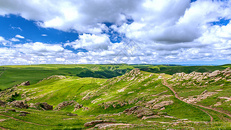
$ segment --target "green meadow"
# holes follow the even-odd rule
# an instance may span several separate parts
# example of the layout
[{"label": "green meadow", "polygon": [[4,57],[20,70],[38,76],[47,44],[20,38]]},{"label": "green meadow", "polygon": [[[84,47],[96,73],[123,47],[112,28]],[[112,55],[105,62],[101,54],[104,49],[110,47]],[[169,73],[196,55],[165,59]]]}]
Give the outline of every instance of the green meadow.
[{"label": "green meadow", "polygon": [[[173,74],[180,72],[190,73],[194,71],[201,72],[212,72],[215,70],[223,70],[231,65],[215,66],[178,66],[130,65],[123,64],[119,65],[42,65],[20,66],[1,66],[0,69],[0,100],[8,103],[4,106],[0,106],[0,127],[7,129],[84,129],[88,128],[97,129],[96,124],[86,127],[85,123],[97,120],[102,120],[115,125],[104,128],[123,129],[214,129],[231,129],[230,117],[228,115],[231,111],[230,102],[220,97],[230,97],[231,89],[230,90],[231,83],[229,77],[221,79],[217,82],[212,82],[212,78],[205,79],[199,83],[195,79],[183,80],[182,81],[172,80],[174,78]],[[53,110],[38,109],[33,107],[26,108],[21,109],[10,104],[15,101],[23,101],[28,105],[45,102],[53,106]],[[216,92],[212,95],[199,101],[195,104],[181,101],[190,97],[199,97],[205,90],[209,92]],[[76,109],[75,105],[71,104],[58,109],[60,103],[73,101],[83,106],[80,108]],[[182,100],[177,99],[175,94],[169,88],[162,83],[165,78],[167,81],[182,99]],[[131,113],[126,113],[125,110],[138,106],[140,108],[135,111],[131,111]],[[225,113],[223,113],[197,106],[198,105],[214,108]],[[24,111],[30,113],[25,116],[20,116],[20,111]],[[30,81],[30,85],[16,85],[26,81]],[[220,101],[222,105],[213,105]],[[8,110],[14,108],[16,112]],[[118,124],[127,124],[127,127]],[[209,82],[205,87],[204,82]],[[171,102],[168,104],[164,103]]]}]

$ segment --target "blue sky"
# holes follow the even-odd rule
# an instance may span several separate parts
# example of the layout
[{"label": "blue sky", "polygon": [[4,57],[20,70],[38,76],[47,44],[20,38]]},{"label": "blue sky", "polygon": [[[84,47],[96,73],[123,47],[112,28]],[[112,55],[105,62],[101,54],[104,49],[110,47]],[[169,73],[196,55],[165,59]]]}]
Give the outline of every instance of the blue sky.
[{"label": "blue sky", "polygon": [[230,23],[231,1],[222,0],[168,0],[164,1],[160,0],[111,0],[104,2],[107,0],[96,1],[92,0],[86,1],[56,0],[44,1],[39,3],[35,0],[21,2],[12,0],[0,0],[0,65],[23,64],[106,64],[117,63],[140,64],[191,64],[214,65],[231,63],[231,21]]}]

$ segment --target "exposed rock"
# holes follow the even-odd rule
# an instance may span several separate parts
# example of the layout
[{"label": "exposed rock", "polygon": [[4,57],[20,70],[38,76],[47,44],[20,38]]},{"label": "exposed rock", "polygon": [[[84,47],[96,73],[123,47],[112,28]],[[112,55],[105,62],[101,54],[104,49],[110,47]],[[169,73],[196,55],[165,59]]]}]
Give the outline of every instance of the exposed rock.
[{"label": "exposed rock", "polygon": [[218,103],[214,104],[214,106],[219,106],[223,104],[220,102],[216,102]]},{"label": "exposed rock", "polygon": [[148,106],[151,110],[155,104],[155,103],[159,102],[159,101],[164,99],[168,97],[171,97],[173,95],[163,95],[159,97],[147,102],[146,104],[145,104],[147,108]]},{"label": "exposed rock", "polygon": [[26,114],[24,113],[20,113],[19,116],[26,116]]},{"label": "exposed rock", "polygon": [[158,112],[157,115],[167,115],[167,113],[165,112]]},{"label": "exposed rock", "polygon": [[69,113],[68,112],[67,116],[77,116],[77,114]]},{"label": "exposed rock", "polygon": [[4,107],[6,104],[7,103],[1,100],[0,101],[0,106]]},{"label": "exposed rock", "polygon": [[170,116],[164,116],[164,118],[172,118],[172,119],[176,117]]},{"label": "exposed rock", "polygon": [[94,125],[101,123],[105,123],[109,121],[103,120],[96,120],[94,121],[88,122],[84,124],[85,127],[96,126]]},{"label": "exposed rock", "polygon": [[5,111],[10,112],[8,111],[15,112],[17,111],[14,109],[8,109]]},{"label": "exposed rock", "polygon": [[88,100],[92,97],[91,92],[87,93],[82,99],[83,100]]},{"label": "exposed rock", "polygon": [[204,94],[208,92],[206,89],[205,91],[204,91],[200,94]]},{"label": "exposed rock", "polygon": [[[65,101],[57,105],[58,106],[54,109],[56,110],[60,110],[68,106],[76,104],[77,106],[77,102],[76,102],[72,100],[73,101]],[[79,104],[78,103],[78,105],[79,105]]]},{"label": "exposed rock", "polygon": [[225,74],[223,75],[230,75],[231,74],[231,70],[229,66],[228,68],[227,68],[221,72]]},{"label": "exposed rock", "polygon": [[30,106],[26,104],[25,101],[14,101],[10,103],[10,106],[15,107],[17,107],[22,109],[26,109]]},{"label": "exposed rock", "polygon": [[214,77],[220,74],[221,72],[218,70],[217,70],[213,72],[208,75],[208,77]]},{"label": "exposed rock", "polygon": [[31,114],[29,112],[21,111],[20,112],[20,113]]},{"label": "exposed rock", "polygon": [[159,109],[165,106],[173,104],[173,101],[169,100],[171,101],[163,101],[154,105],[152,108],[155,109]]},{"label": "exposed rock", "polygon": [[160,118],[161,117],[157,115],[154,115],[150,116],[143,116],[142,119],[143,120],[156,118]]},{"label": "exposed rock", "polygon": [[195,96],[197,97],[193,96],[189,96],[188,98],[182,100],[185,102],[190,103],[195,103],[205,99],[208,97],[212,96],[213,95],[218,93],[216,92],[204,92],[206,91],[202,92],[202,94],[200,95]]},{"label": "exposed rock", "polygon": [[135,106],[129,109],[123,110],[125,111],[122,111],[128,115],[134,114],[138,116],[137,117],[141,118],[141,117],[149,115],[150,117],[150,115],[154,115],[153,111],[148,108],[137,106]]},{"label": "exposed rock", "polygon": [[29,107],[33,108],[37,108],[37,107],[34,103],[30,103],[29,106]]},{"label": "exposed rock", "polygon": [[83,107],[83,111],[89,110],[89,108],[87,107]]},{"label": "exposed rock", "polygon": [[83,107],[83,105],[78,103],[76,103],[74,107],[76,109],[74,111],[79,109]]},{"label": "exposed rock", "polygon": [[0,122],[2,122],[8,119],[0,119]]},{"label": "exposed rock", "polygon": [[231,101],[231,97],[219,97],[219,99],[225,99],[225,102]]},{"label": "exposed rock", "polygon": [[40,107],[44,110],[53,110],[53,106],[48,104],[45,102],[42,103],[38,102],[39,103],[35,103],[35,104],[38,110],[39,108]]},{"label": "exposed rock", "polygon": [[103,123],[95,125],[95,128],[102,129],[106,129],[110,127],[110,128],[113,127],[119,128],[123,129],[128,128],[132,125],[131,124],[117,123]]},{"label": "exposed rock", "polygon": [[22,82],[22,83],[15,86],[15,87],[18,86],[29,86],[30,84],[30,82],[28,81],[24,81],[26,82]]}]

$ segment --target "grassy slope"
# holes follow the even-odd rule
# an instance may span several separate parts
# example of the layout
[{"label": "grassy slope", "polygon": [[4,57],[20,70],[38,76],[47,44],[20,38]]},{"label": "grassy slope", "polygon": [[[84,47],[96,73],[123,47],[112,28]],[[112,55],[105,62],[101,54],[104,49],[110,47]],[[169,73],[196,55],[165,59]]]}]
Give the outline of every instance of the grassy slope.
[{"label": "grassy slope", "polygon": [[[159,75],[157,74],[151,74],[154,75],[150,77],[151,73],[147,72],[141,72],[141,74],[136,76],[132,79],[135,76],[127,75],[118,77],[105,81],[108,79],[85,78],[71,77],[67,77],[67,79],[53,79],[45,80],[37,84],[26,86],[19,87],[18,92],[27,94],[27,97],[37,97],[37,98],[28,102],[28,103],[39,102],[46,102],[49,104],[56,106],[63,101],[67,101],[74,100],[83,105],[89,108],[89,111],[83,111],[83,109],[77,110],[76,112],[79,116],[75,120],[80,124],[76,124],[72,121],[63,121],[62,119],[67,117],[64,112],[73,112],[73,107],[69,107],[59,112],[46,112],[31,110],[34,114],[24,117],[17,117],[14,112],[13,114],[15,117],[20,118],[27,121],[32,121],[35,123],[47,125],[52,124],[56,126],[49,126],[48,128],[59,126],[61,127],[68,126],[78,128],[82,128],[84,123],[90,120],[98,119],[97,116],[101,114],[109,114],[121,112],[130,107],[137,106],[137,101],[142,101],[141,106],[145,106],[145,103],[151,100],[159,98],[165,95],[174,95],[166,87],[161,84],[161,79],[158,79]],[[161,99],[159,102],[166,100],[173,100],[174,104],[167,106],[166,105],[166,109],[161,111],[167,113],[168,115],[176,117],[178,119],[184,119],[186,118],[193,121],[209,121],[209,117],[207,114],[192,106],[182,102],[172,96]],[[99,119],[108,119],[113,118],[119,121],[126,123],[143,124],[147,124],[147,120],[141,120],[134,115],[127,116],[124,114],[120,116],[103,117]],[[113,108],[112,105],[109,108],[105,109],[97,104],[108,103],[110,102],[117,104],[117,108]],[[170,122],[174,119],[163,118],[158,119],[147,119],[150,121],[165,121]],[[122,107],[118,104],[120,101],[128,103],[129,100],[137,99],[132,103],[126,105]],[[90,98],[89,100],[82,100],[82,98],[88,94],[89,92]],[[161,112],[160,110],[154,110],[155,113]],[[7,126],[7,122],[3,122],[5,124],[1,126]],[[59,120],[54,121],[55,116]],[[93,115],[92,118],[88,116]],[[165,93],[159,94],[165,91]],[[44,121],[43,118],[47,118]],[[20,101],[22,99],[19,97]],[[91,102],[95,101],[95,103]]]},{"label": "grassy slope", "polygon": [[[218,97],[230,97],[231,91],[231,82],[226,79],[221,75],[216,76],[218,77],[205,79],[199,82],[197,82],[197,79],[191,79],[187,80],[177,81],[171,82],[169,79],[169,83],[171,83],[174,89],[179,95],[180,97],[187,98],[191,96],[192,96],[195,98],[199,97],[197,96],[199,95],[206,90],[209,92],[214,92],[217,93],[213,95],[208,97],[207,98],[200,101],[197,101],[198,104],[205,106],[216,108],[224,111],[230,114],[231,113],[231,109],[230,104],[231,106],[231,101],[223,100],[225,99],[221,99]],[[218,106],[213,106],[218,102],[220,102],[223,104]],[[216,82],[215,81],[214,79],[219,79],[217,78],[221,77],[223,78]],[[228,67],[230,66],[225,66]]]},{"label": "grassy slope", "polygon": [[116,77],[125,73],[133,68],[132,66],[124,65],[33,65],[31,66],[1,66],[0,69],[0,73],[3,72],[3,73],[0,77],[0,88],[1,90],[12,87],[17,84],[19,84],[26,81],[30,81],[32,85],[43,79],[52,75],[59,75],[72,76],[87,77],[108,78]]},{"label": "grassy slope", "polygon": [[[3,81],[2,86],[11,80],[15,79],[19,83],[28,80],[32,81],[32,85],[28,86],[21,86],[17,91],[21,94],[26,93],[28,98],[37,97],[36,99],[28,101],[28,103],[41,102],[47,102],[47,103],[55,106],[64,101],[74,100],[88,108],[88,111],[83,111],[83,108],[74,112],[80,116],[74,117],[65,116],[67,112],[73,112],[73,107],[68,107],[60,111],[39,111],[31,109],[26,110],[32,113],[25,117],[19,117],[17,113],[6,113],[6,114],[22,120],[33,122],[39,124],[48,125],[46,126],[39,126],[12,120],[7,118],[8,120],[1,122],[1,126],[7,128],[16,129],[16,127],[22,129],[30,129],[34,128],[39,129],[60,129],[83,128],[84,123],[92,120],[101,119],[114,119],[118,122],[137,124],[142,124],[147,125],[143,128],[151,127],[149,128],[163,128],[163,124],[150,124],[151,121],[173,122],[174,119],[165,118],[163,117],[155,119],[142,120],[134,115],[129,115],[123,114],[120,116],[110,116],[96,117],[101,114],[109,114],[121,112],[128,108],[136,106],[138,101],[142,101],[143,104],[138,104],[142,106],[147,102],[165,95],[174,95],[166,87],[161,84],[161,79],[158,79],[159,75],[143,71],[141,74],[132,79],[133,75],[124,75],[110,79],[90,78],[80,78],[76,76],[75,68],[79,67],[84,67],[92,71],[100,71],[114,69],[109,65],[96,66],[90,65],[66,65],[41,65],[32,67],[24,66],[10,66],[4,76],[0,78]],[[165,110],[154,110],[155,113],[162,112],[166,112],[168,115],[176,117],[178,119],[184,119],[186,118],[192,121],[209,121],[209,116],[197,108],[180,101],[172,96],[171,96],[158,101],[170,100],[174,101],[174,104],[167,106]],[[180,126],[173,126],[166,124],[165,127],[172,128],[188,128],[186,127],[202,128],[213,127],[214,129],[221,128],[230,128],[230,123],[217,122],[212,124],[201,124],[197,125],[193,124],[180,124]],[[221,89],[219,85],[214,85],[207,88],[194,87],[189,90],[186,88],[175,88],[181,96],[185,95],[185,96],[197,94],[205,90],[211,91]],[[55,78],[36,83],[37,81],[54,74],[70,75],[65,79],[57,79]],[[208,112],[214,117],[215,121],[222,121],[222,120],[219,114],[212,111]],[[224,85],[222,89],[228,90],[218,93],[222,95],[230,93],[230,87]],[[134,99],[133,103],[122,106],[118,105],[119,102],[128,102]],[[105,109],[97,104],[109,103],[111,107]],[[122,70],[127,68],[131,69],[135,66],[118,66]],[[90,100],[82,100],[88,93]],[[208,102],[217,102],[208,98]],[[116,108],[112,107],[113,103],[117,105]],[[74,118],[69,120],[63,120],[67,118]],[[6,117],[0,116],[0,120]],[[165,77],[172,77],[169,75],[165,75]],[[20,96],[17,100],[22,100]],[[9,81],[6,76],[10,77]],[[35,73],[38,75],[30,75]],[[167,92],[163,93],[162,92],[167,90]]]},{"label": "grassy slope", "polygon": [[7,88],[13,87],[15,85],[29,80],[32,84],[34,84],[43,79],[52,75],[59,75],[72,76],[85,77],[106,78],[110,78],[122,75],[131,70],[135,68],[140,68],[141,70],[150,72],[155,73],[160,73],[173,74],[178,72],[182,72],[189,73],[193,71],[204,72],[210,72],[216,70],[221,70],[231,65],[217,66],[164,66],[142,65],[128,65],[124,64],[120,65],[62,65],[50,64],[52,65],[47,65],[15,66],[0,66],[0,89],[3,90]]}]

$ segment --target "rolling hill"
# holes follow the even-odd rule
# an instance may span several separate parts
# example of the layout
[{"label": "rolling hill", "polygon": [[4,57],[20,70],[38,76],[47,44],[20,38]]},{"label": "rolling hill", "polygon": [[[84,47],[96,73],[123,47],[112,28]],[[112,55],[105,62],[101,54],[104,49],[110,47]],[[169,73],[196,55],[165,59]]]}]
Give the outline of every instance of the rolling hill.
[{"label": "rolling hill", "polygon": [[[140,129],[223,129],[231,129],[231,112],[230,106],[231,100],[230,93],[231,79],[229,65],[219,66],[196,66],[192,67],[178,66],[163,66],[141,65],[35,65],[31,66],[2,66],[0,79],[1,83],[0,102],[0,128],[5,129],[80,129],[91,128]],[[180,73],[173,73],[176,71]]]}]

